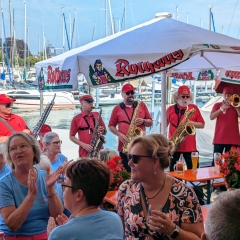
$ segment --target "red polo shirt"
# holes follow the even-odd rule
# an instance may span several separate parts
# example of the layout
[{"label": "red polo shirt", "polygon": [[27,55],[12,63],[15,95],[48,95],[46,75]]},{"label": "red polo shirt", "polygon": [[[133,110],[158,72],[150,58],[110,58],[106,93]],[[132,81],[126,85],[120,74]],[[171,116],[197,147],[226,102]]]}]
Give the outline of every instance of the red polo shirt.
[{"label": "red polo shirt", "polygon": [[[94,122],[93,117],[95,120],[95,125],[99,114],[98,112],[93,112],[89,115],[88,115],[83,112],[81,112],[81,113],[75,116],[72,120],[70,130],[70,136],[75,136],[77,132],[78,134],[78,139],[82,142],[87,143],[85,144],[90,144],[90,143],[92,139],[93,133],[90,129],[85,130],[81,130],[78,128],[88,128],[88,124],[94,132]],[[83,148],[79,146],[79,157],[86,157],[88,154],[88,152]],[[106,127],[101,117],[100,122],[100,126],[103,126],[106,130]],[[86,118],[87,122],[85,121],[84,117]]]},{"label": "red polo shirt", "polygon": [[[217,118],[216,120],[215,131],[214,135],[213,144],[227,144],[240,145],[239,125],[238,122],[238,115],[235,108],[231,106],[226,110],[226,113],[224,114],[221,112]],[[212,113],[218,110],[223,103],[221,102],[219,103],[215,103],[212,109]]]},{"label": "red polo shirt", "polygon": [[[126,114],[127,113],[130,119],[132,119],[132,117],[134,109],[133,107],[127,107],[126,105],[125,111],[126,109],[126,112],[120,107],[119,103],[117,106],[115,106],[112,112],[109,122],[108,127],[112,126],[116,127],[118,124],[118,131],[126,135],[128,131],[130,125],[128,124],[129,122],[129,120]],[[152,119],[152,118],[145,104],[146,103],[140,102],[139,112],[138,114],[138,118],[148,119]],[[123,144],[119,139],[118,142],[118,151],[121,152],[122,152],[122,148]],[[141,125],[137,127],[140,127],[144,132],[146,131],[146,127],[143,125]]]},{"label": "red polo shirt", "polygon": [[[167,109],[167,119],[169,123],[169,136],[168,134],[169,139],[170,139],[176,130],[176,126],[178,125],[178,116],[180,117],[180,115],[175,114],[177,113],[175,111],[174,104]],[[197,150],[196,145],[196,134],[194,135],[188,135],[183,142],[182,142],[177,150],[177,152],[192,152]],[[191,104],[188,106],[188,110],[195,108],[196,110],[193,116],[189,120],[189,121],[200,122],[204,124],[205,122],[198,108],[195,104]],[[184,115],[182,115],[181,114],[180,123],[184,117]]]},{"label": "red polo shirt", "polygon": [[[9,119],[4,119],[6,118],[0,117],[3,119],[17,132],[21,132],[25,129],[29,129],[28,128],[25,122],[20,116],[13,114],[11,114]],[[3,123],[0,120],[0,136],[10,136],[12,135],[12,131]]]}]

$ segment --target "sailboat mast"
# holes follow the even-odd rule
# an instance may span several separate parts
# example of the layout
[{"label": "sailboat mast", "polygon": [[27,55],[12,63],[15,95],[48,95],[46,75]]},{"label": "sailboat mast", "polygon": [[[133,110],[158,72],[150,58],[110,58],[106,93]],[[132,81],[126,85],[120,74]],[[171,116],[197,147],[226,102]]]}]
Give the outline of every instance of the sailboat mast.
[{"label": "sailboat mast", "polygon": [[64,29],[65,31],[64,26],[64,7],[62,7],[62,53],[66,52],[65,51],[65,32]]},{"label": "sailboat mast", "polygon": [[108,0],[109,9],[110,17],[112,32],[112,34],[116,33],[114,31],[114,26],[112,14],[111,5],[110,0]]},{"label": "sailboat mast", "polygon": [[26,82],[26,0],[22,1],[24,2],[24,72],[23,77]]}]

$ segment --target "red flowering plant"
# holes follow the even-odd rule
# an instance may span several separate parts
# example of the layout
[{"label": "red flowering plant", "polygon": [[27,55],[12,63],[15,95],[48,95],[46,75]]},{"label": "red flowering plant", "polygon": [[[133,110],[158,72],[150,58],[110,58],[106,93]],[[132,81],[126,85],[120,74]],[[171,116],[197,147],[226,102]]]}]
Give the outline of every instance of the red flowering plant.
[{"label": "red flowering plant", "polygon": [[109,166],[111,174],[110,183],[109,191],[110,190],[117,190],[121,184],[121,183],[130,178],[130,173],[126,171],[126,170],[123,166],[121,157],[120,156],[116,156],[111,159],[112,160],[107,160],[106,163]]},{"label": "red flowering plant", "polygon": [[220,164],[220,168],[225,178],[228,188],[240,188],[240,148],[232,147],[229,152],[222,154]]}]

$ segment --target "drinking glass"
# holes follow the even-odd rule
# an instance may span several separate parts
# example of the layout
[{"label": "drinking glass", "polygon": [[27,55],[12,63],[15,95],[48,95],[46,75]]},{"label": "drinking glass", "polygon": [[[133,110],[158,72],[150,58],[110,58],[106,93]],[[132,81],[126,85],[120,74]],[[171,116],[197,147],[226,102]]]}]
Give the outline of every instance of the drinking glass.
[{"label": "drinking glass", "polygon": [[192,165],[192,170],[193,172],[197,172],[197,168],[198,158],[199,157],[198,152],[193,152],[191,153]]},{"label": "drinking glass", "polygon": [[184,163],[179,161],[178,160],[174,166],[174,170],[176,170],[178,174],[183,174],[184,167]]},{"label": "drinking glass", "polygon": [[149,223],[149,217],[152,216],[153,216],[152,211],[153,210],[162,211],[162,206],[160,205],[153,205],[149,204],[148,206],[147,221],[147,225],[151,225]]},{"label": "drinking glass", "polygon": [[214,152],[214,173],[219,174],[220,172],[220,165],[221,157],[221,153],[216,152],[215,154]]}]

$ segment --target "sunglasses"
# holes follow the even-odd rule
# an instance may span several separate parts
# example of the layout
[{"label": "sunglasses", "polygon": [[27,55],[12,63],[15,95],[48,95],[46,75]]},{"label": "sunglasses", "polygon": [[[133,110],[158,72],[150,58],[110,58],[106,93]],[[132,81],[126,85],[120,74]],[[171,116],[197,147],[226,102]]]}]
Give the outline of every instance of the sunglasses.
[{"label": "sunglasses", "polygon": [[60,141],[51,142],[53,143],[51,144],[57,145],[61,145],[62,143],[61,139]]},{"label": "sunglasses", "polygon": [[133,160],[131,161],[135,164],[137,164],[140,159],[140,158],[145,157],[153,157],[151,156],[145,156],[130,154],[127,155],[128,161]]},{"label": "sunglasses", "polygon": [[6,104],[1,104],[3,105],[7,108],[9,108],[13,106],[13,103],[8,103]]},{"label": "sunglasses", "polygon": [[129,94],[134,95],[134,91],[130,91],[126,92],[126,95],[131,95]]},{"label": "sunglasses", "polygon": [[181,96],[183,99],[188,98],[190,98],[190,96]]}]

